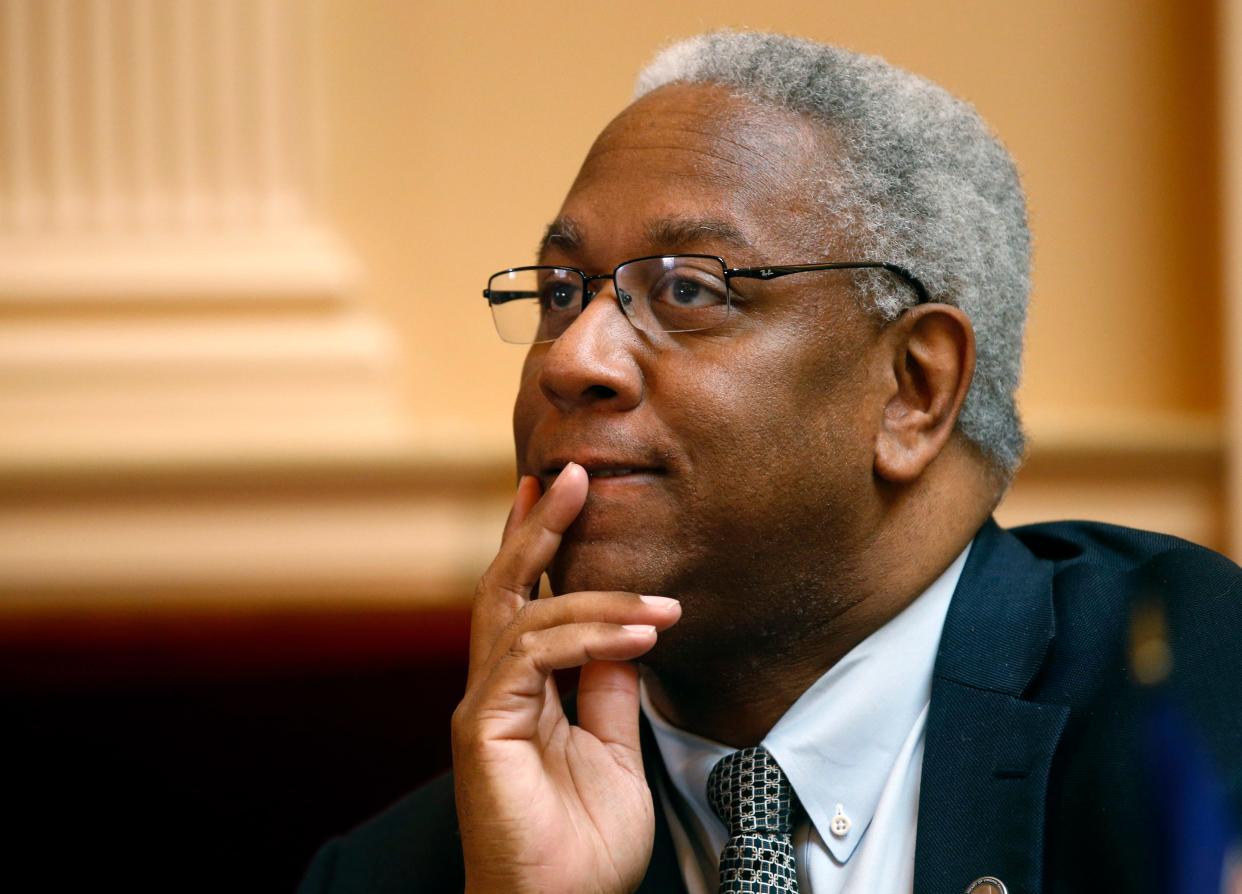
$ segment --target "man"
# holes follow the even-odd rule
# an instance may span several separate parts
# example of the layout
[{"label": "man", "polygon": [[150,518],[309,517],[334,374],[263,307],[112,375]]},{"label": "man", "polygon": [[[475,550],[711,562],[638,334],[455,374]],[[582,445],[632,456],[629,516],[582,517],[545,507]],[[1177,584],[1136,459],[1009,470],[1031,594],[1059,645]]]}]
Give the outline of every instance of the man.
[{"label": "man", "polygon": [[[1130,603],[1159,583],[1177,680],[1235,801],[1242,790],[1236,659],[1242,610],[1235,565],[1176,539],[1081,523],[1003,532],[989,520],[1024,450],[1014,401],[1029,280],[1024,199],[1010,158],[969,106],[882,61],[787,37],[721,32],[666,49],[639,78],[639,96],[597,139],[544,241],[537,266],[497,273],[486,290],[502,338],[531,343],[513,415],[520,482],[501,548],[475,594],[468,689],[453,721],[455,771],[319,853],[303,890],[635,891],[1037,891],[1156,885],[1129,845],[1145,837],[1137,708],[1128,710],[1124,655]],[[577,666],[582,673],[569,718],[550,673]],[[545,569],[558,597],[535,599]]]}]

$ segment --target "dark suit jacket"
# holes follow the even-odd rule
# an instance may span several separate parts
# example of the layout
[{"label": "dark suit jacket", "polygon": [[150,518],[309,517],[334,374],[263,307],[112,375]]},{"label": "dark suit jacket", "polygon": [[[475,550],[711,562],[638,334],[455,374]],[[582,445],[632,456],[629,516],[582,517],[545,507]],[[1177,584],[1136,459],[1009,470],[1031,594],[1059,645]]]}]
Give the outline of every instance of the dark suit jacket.
[{"label": "dark suit jacket", "polygon": [[[1164,691],[1182,710],[1190,730],[1214,761],[1234,810],[1242,813],[1242,571],[1226,558],[1175,538],[1105,525],[1078,522],[1045,524],[1005,531],[989,521],[979,532],[950,605],[935,665],[922,771],[915,863],[915,891],[959,894],[976,878],[989,875],[1002,879],[1012,894],[1046,891],[1159,891],[1159,865],[1172,846],[1154,834],[1160,823],[1143,759],[1143,724],[1150,693],[1138,691],[1127,679],[1126,662],[1130,603],[1157,587],[1165,605],[1175,669]],[[302,884],[302,893],[462,891],[463,878],[451,780],[446,775],[406,797],[383,814],[321,848]],[[684,892],[664,812],[657,808],[654,853],[640,892]],[[644,724],[644,753],[649,781],[662,771],[658,751]]]}]

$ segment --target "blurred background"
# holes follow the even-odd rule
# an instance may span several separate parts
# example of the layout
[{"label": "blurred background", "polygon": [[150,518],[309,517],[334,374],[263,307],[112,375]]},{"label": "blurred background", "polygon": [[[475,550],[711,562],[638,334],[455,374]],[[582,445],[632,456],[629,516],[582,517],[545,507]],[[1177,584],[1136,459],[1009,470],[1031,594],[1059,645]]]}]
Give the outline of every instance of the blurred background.
[{"label": "blurred background", "polygon": [[1232,0],[1051,2],[845,0],[812,6],[795,0],[497,4],[466,0],[0,0],[0,706],[4,712],[3,808],[13,864],[40,890],[116,876],[135,888],[290,890],[315,848],[448,764],[447,719],[462,689],[467,600],[495,549],[514,482],[508,419],[523,349],[499,342],[479,292],[493,270],[528,262],[595,134],[629,100],[634,74],[662,43],[719,25],[785,31],[881,55],[971,100],[1013,151],[1029,194],[1036,257],[1022,404],[1030,435],[1030,458],[998,514],[1004,524],[1080,516],[1170,532],[1242,556],[1242,492],[1231,473],[1242,460],[1242,376],[1233,357],[1242,332],[1242,9]]}]

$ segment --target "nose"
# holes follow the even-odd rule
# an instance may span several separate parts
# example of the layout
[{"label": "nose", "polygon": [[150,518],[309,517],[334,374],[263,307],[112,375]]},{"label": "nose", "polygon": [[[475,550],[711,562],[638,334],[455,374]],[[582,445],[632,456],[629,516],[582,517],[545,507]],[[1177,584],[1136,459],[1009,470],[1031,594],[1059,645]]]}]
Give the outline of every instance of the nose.
[{"label": "nose", "polygon": [[637,353],[642,347],[638,332],[622,312],[614,289],[609,283],[604,285],[572,323],[546,350],[538,376],[539,385],[546,398],[562,413],[589,408],[622,411],[631,409],[641,402],[644,390],[644,380]]}]

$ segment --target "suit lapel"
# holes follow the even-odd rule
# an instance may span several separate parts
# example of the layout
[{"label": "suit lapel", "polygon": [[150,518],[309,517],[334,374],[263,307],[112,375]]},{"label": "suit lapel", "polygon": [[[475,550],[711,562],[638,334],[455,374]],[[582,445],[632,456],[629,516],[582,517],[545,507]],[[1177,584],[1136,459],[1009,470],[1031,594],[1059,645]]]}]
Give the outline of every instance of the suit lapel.
[{"label": "suit lapel", "polygon": [[934,695],[928,721],[918,818],[914,887],[917,892],[960,894],[973,879],[989,875],[1001,878],[1013,894],[1034,894],[1041,889],[1046,785],[1051,761],[1069,711],[1068,707],[1033,703],[947,681]]},{"label": "suit lapel", "polygon": [[660,789],[671,790],[656,741],[645,716],[640,713],[640,742],[644,764],[645,775],[653,798],[655,819],[655,835],[652,854],[647,872],[635,894],[685,894],[685,885],[664,807],[660,799]]},{"label": "suit lapel", "polygon": [[989,520],[977,537],[947,615],[935,667],[927,726],[918,815],[914,889],[921,894],[959,894],[976,878],[991,875],[1002,879],[1014,894],[1033,894],[1041,889],[1046,790],[1051,761],[1070,710],[1066,706],[1041,704],[1020,698],[1043,663],[1055,631],[1052,600],[1052,563],[1036,558],[1022,543]]}]

